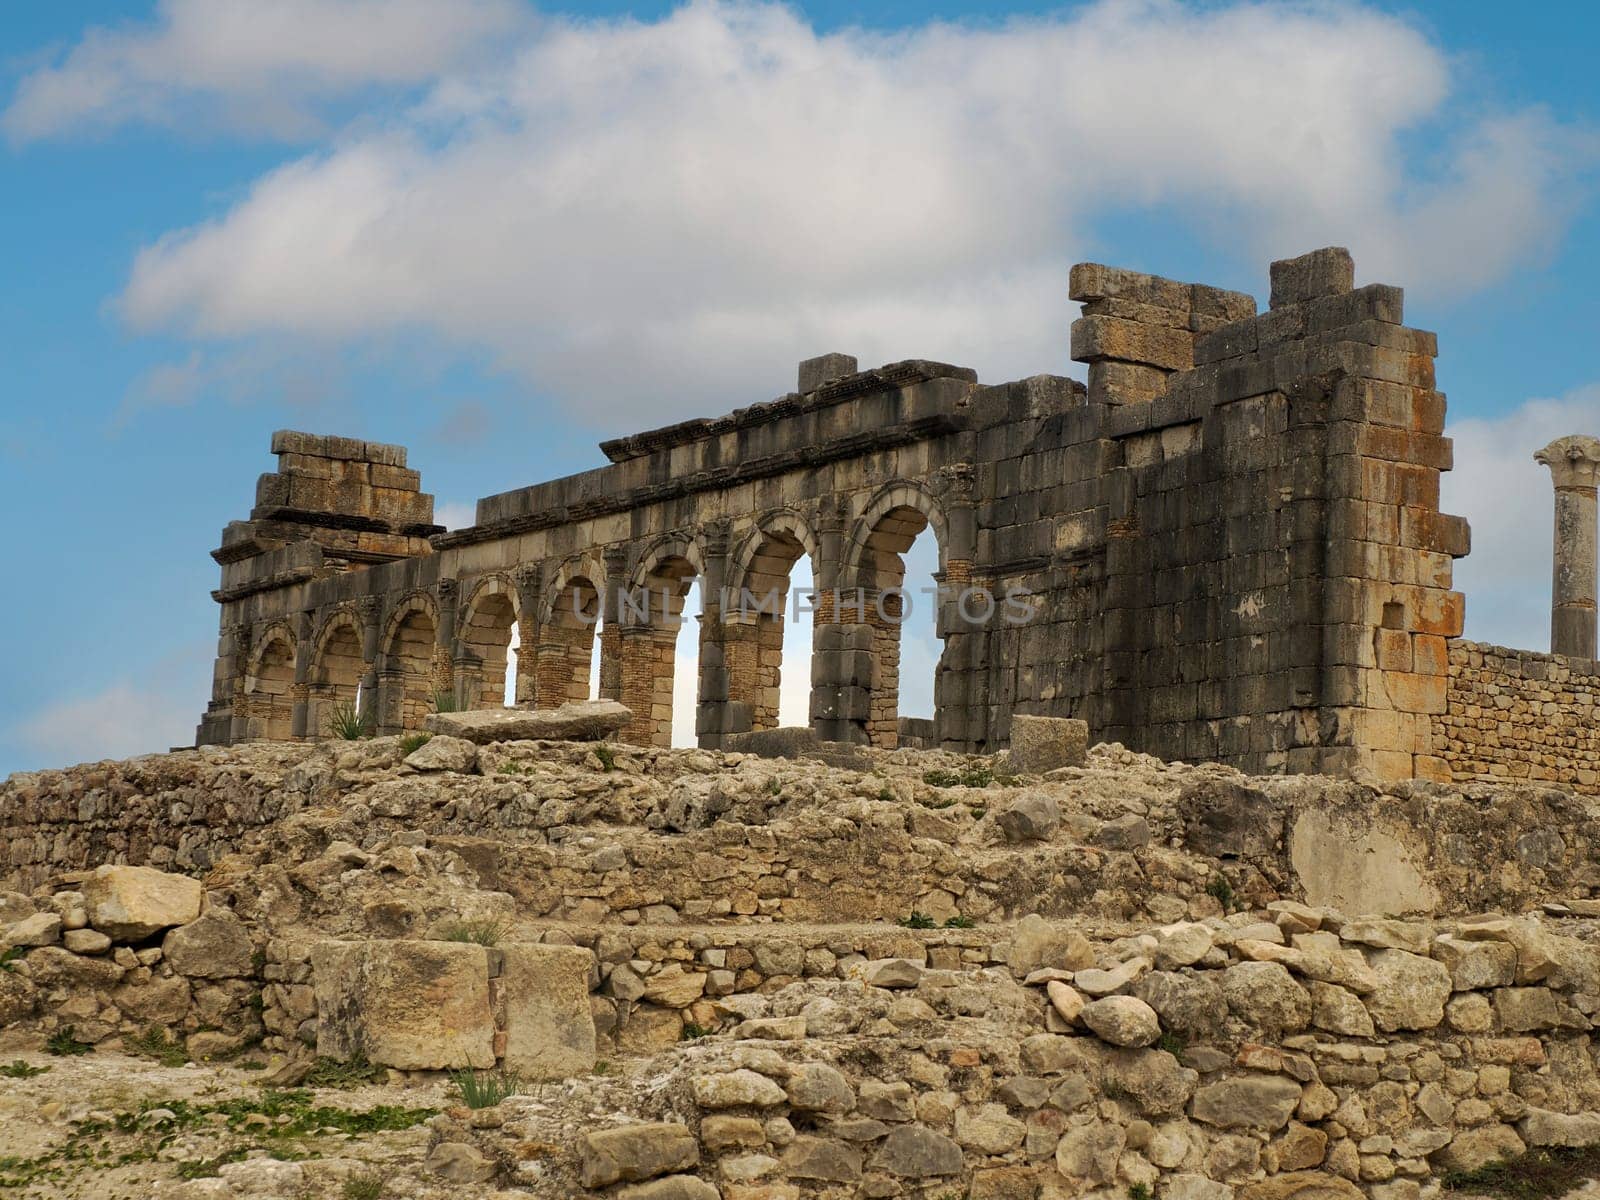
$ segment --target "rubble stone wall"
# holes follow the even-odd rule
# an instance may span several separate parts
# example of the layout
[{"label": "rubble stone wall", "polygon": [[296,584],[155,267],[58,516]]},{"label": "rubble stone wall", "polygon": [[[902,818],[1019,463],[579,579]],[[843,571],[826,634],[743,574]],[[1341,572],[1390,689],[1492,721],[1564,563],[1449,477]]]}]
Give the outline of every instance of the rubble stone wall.
[{"label": "rubble stone wall", "polygon": [[1449,646],[1449,709],[1434,718],[1434,741],[1456,779],[1542,781],[1590,794],[1600,791],[1600,668],[1592,661],[1457,640]]}]

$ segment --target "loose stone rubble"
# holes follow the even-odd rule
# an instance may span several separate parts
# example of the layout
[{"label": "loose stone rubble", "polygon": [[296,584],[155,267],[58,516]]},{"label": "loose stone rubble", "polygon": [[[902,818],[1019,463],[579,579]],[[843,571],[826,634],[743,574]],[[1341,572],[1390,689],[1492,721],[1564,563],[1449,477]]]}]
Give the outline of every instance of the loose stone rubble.
[{"label": "loose stone rubble", "polygon": [[[1158,1200],[1411,1199],[1433,1194],[1440,1176],[1541,1147],[1600,1143],[1600,1080],[1590,1039],[1600,1006],[1600,874],[1588,853],[1600,816],[1589,800],[1537,788],[1247,777],[1228,767],[1169,764],[1101,744],[1074,766],[1010,777],[995,760],[862,748],[862,771],[797,758],[556,742],[486,743],[468,758],[380,737],[356,742],[216,748],[11,777],[1,788],[0,1058],[50,1070],[0,1086],[0,1177],[23,1195],[280,1196],[327,1195],[373,1171],[388,1196],[594,1196],[738,1200],[1124,1197],[1141,1184]],[[519,1075],[517,1095],[470,1109],[450,1071],[490,1078]],[[1336,853],[1355,833],[1382,870],[1349,873]],[[44,1044],[93,1048],[62,1058]]]}]

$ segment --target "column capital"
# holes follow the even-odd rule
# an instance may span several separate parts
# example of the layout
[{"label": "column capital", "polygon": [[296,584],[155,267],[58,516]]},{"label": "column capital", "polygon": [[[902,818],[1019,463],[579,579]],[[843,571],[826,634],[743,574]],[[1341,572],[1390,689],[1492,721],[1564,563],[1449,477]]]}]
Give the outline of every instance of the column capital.
[{"label": "column capital", "polygon": [[1534,460],[1551,470],[1554,486],[1558,489],[1593,488],[1600,484],[1600,438],[1581,435],[1569,435],[1555,440],[1534,454]]}]

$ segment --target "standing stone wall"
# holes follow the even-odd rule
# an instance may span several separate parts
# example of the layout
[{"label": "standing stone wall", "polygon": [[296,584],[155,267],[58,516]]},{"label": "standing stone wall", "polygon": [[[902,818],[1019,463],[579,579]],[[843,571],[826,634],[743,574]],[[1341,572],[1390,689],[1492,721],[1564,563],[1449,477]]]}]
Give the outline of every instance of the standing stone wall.
[{"label": "standing stone wall", "polygon": [[1450,644],[1448,710],[1435,718],[1434,736],[1456,779],[1543,781],[1591,794],[1600,792],[1600,667],[1592,660],[1537,653],[1459,640]]},{"label": "standing stone wall", "polygon": [[[705,747],[775,723],[778,678],[809,669],[811,726],[821,738],[891,747],[911,728],[918,743],[977,753],[1005,747],[1013,712],[1084,718],[1095,736],[1170,758],[1223,761],[1253,772],[1370,770],[1386,778],[1448,778],[1452,766],[1435,741],[1449,701],[1447,643],[1461,633],[1463,598],[1451,588],[1452,560],[1468,551],[1466,522],[1439,512],[1439,473],[1452,463],[1430,334],[1405,327],[1399,288],[1356,285],[1348,253],[1331,249],[1274,264],[1269,310],[1242,294],[1089,263],[1075,268],[1070,285],[1085,314],[1072,330],[1072,356],[1088,364],[1088,384],[1050,375],[986,386],[968,369],[918,359],[863,371],[844,354],[803,362],[797,392],[717,418],[691,421],[604,443],[607,466],[480,500],[472,528],[440,532],[400,449],[285,432],[273,440],[282,462],[251,517],[226,531],[217,683],[200,741],[327,737],[330,706],[354,700],[380,730],[414,727],[435,693],[465,704],[492,704],[504,682],[503,647],[519,628],[518,701],[549,708],[585,691],[588,656],[599,653],[599,692],[635,709],[626,739],[664,745],[671,735],[672,628],[664,616],[697,580],[702,590],[696,732]],[[895,607],[934,604],[941,647],[931,728],[904,725]],[[810,664],[781,662],[782,617],[738,611],[740,589],[780,587],[805,556],[818,589]],[[899,596],[906,548],[925,530],[938,541],[941,597]],[[252,667],[271,638],[275,673]],[[641,588],[657,593],[647,614],[634,605]]]}]

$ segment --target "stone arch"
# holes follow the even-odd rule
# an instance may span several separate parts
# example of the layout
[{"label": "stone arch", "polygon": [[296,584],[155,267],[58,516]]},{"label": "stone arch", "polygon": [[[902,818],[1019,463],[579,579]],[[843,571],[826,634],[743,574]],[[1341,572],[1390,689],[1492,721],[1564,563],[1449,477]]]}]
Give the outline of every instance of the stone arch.
[{"label": "stone arch", "polygon": [[570,557],[560,565],[547,589],[536,662],[537,679],[536,690],[540,707],[556,707],[565,702],[589,699],[606,576],[604,562],[592,553]]},{"label": "stone arch", "polygon": [[[905,554],[924,530],[933,529],[938,555],[938,578],[943,580],[948,546],[948,524],[942,504],[928,488],[914,481],[895,480],[878,489],[854,525],[846,552],[842,585],[849,600],[855,601],[858,622],[871,628],[872,666],[866,731],[871,744],[889,749],[901,744],[900,673],[903,623],[917,605],[929,605],[937,616],[935,597],[905,594]],[[919,740],[934,737],[934,725],[917,723]]]},{"label": "stone arch", "polygon": [[[724,663],[728,673],[729,700],[749,707],[751,729],[759,730],[777,727],[784,666],[784,631],[791,607],[791,575],[801,557],[810,559],[814,581],[818,544],[808,521],[797,511],[786,509],[766,515],[745,535],[731,559],[723,617],[725,628]],[[799,677],[810,683],[809,654],[805,669]]]},{"label": "stone arch", "polygon": [[307,735],[314,738],[329,737],[333,711],[336,706],[349,705],[353,711],[359,704],[361,682],[366,669],[361,622],[352,609],[340,606],[325,616],[314,637],[308,693]]},{"label": "stone arch", "polygon": [[440,666],[441,655],[437,644],[438,614],[433,597],[419,590],[402,597],[390,612],[381,641],[380,690],[378,712],[378,732],[387,734],[420,727],[425,717],[435,710],[437,697],[448,674],[448,665]]},{"label": "stone arch", "polygon": [[243,682],[247,738],[285,741],[292,740],[296,651],[298,644],[293,633],[285,623],[278,621],[268,625],[256,639],[256,646]]},{"label": "stone arch", "polygon": [[[705,578],[704,556],[696,539],[682,533],[664,535],[647,544],[637,559],[621,602],[622,672],[622,701],[635,714],[623,737],[638,744],[672,745],[676,651],[682,623],[686,620],[685,603],[696,580]],[[699,630],[699,651],[703,652],[708,631],[703,621]],[[696,654],[696,713],[699,709],[699,654]]]},{"label": "stone arch", "polygon": [[479,580],[460,609],[457,625],[458,700],[465,709],[503,707],[506,693],[506,678],[514,630],[526,637],[516,585],[503,574],[492,574]]}]

